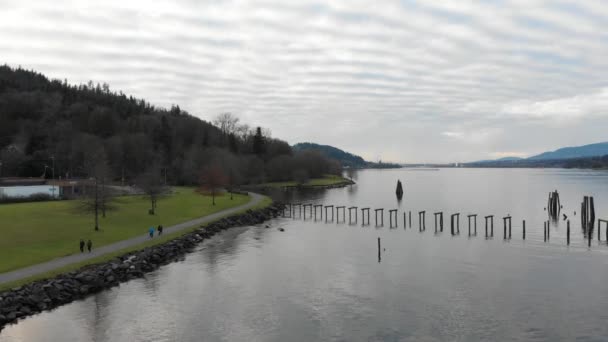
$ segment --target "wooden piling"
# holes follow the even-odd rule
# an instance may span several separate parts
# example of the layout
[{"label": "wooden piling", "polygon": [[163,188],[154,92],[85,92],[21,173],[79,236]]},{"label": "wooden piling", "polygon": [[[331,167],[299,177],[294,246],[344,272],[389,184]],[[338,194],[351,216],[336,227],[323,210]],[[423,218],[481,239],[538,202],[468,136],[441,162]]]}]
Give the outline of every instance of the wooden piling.
[{"label": "wooden piling", "polygon": [[315,222],[317,219],[317,208],[321,209],[319,210],[321,217],[320,219],[323,219],[323,210],[322,212],[323,205],[321,204],[316,204],[312,207],[314,207],[314,216]]},{"label": "wooden piling", "polygon": [[377,238],[378,250],[378,262],[381,262],[381,241],[380,237]]},{"label": "wooden piling", "polygon": [[[340,223],[340,222],[344,223],[345,221],[345,210],[346,212],[345,206],[337,206],[335,207],[336,215],[336,223]],[[342,211],[342,221],[340,221],[340,215],[339,217],[340,208]]]},{"label": "wooden piling", "polygon": [[550,240],[550,221],[547,221],[547,240]]},{"label": "wooden piling", "polygon": [[522,235],[524,241],[526,238],[526,222],[524,219],[522,222]]},{"label": "wooden piling", "polygon": [[381,222],[380,226],[383,226],[383,208],[377,208],[379,209],[375,209],[375,223],[377,228],[378,226],[378,213],[380,210],[381,216]]},{"label": "wooden piling", "polygon": [[411,211],[409,211],[408,214],[408,219],[409,223],[408,221],[409,225],[408,223],[410,229],[412,228],[411,215]]},{"label": "wooden piling", "polygon": [[389,209],[389,214],[390,228],[393,228],[393,216],[394,214],[395,222],[395,227],[399,226],[398,225],[397,216],[397,209],[391,209],[390,211]]},{"label": "wooden piling", "polygon": [[425,230],[425,222],[426,212],[424,211],[419,211],[418,215],[419,221],[419,231],[421,232]]},{"label": "wooden piling", "polygon": [[370,208],[368,207],[364,208],[361,208],[362,214],[362,225],[364,226],[366,225],[365,216],[366,218],[365,214],[367,213],[367,225],[371,224],[370,223]]},{"label": "wooden piling", "polygon": [[354,206],[352,206],[348,208],[349,212],[349,224],[353,224],[352,219],[352,213],[351,213],[354,208],[355,219],[354,223],[357,223],[358,220],[357,215],[358,211],[358,207]]},{"label": "wooden piling", "polygon": [[331,208],[331,212],[332,216],[331,217],[331,222],[333,222],[334,220],[334,206],[332,205],[326,205],[325,208],[325,222],[330,222],[330,221],[328,221],[327,209],[330,208]]},{"label": "wooden piling", "polygon": [[544,226],[543,228],[544,236],[544,242],[548,241],[547,240],[547,229],[546,222],[543,222]]},{"label": "wooden piling", "polygon": [[567,244],[569,247],[570,243],[570,222],[568,219],[567,224]]}]

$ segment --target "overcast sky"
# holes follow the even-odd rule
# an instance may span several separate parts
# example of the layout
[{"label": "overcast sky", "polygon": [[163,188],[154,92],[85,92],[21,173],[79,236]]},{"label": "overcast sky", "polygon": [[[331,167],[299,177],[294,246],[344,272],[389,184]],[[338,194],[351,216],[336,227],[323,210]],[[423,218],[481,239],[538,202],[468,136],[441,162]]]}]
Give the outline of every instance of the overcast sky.
[{"label": "overcast sky", "polygon": [[113,90],[120,90],[162,106],[174,104],[207,121],[222,112],[233,112],[246,123],[268,127],[274,136],[292,143],[307,141],[333,145],[373,160],[412,162],[452,162],[511,156],[526,156],[554,148],[608,140],[608,4],[601,0],[570,1],[499,0],[489,1],[407,1],[351,0],[318,2],[277,0],[263,1],[62,1],[0,0],[0,63],[34,69],[51,77],[81,83],[90,80],[109,83]]}]

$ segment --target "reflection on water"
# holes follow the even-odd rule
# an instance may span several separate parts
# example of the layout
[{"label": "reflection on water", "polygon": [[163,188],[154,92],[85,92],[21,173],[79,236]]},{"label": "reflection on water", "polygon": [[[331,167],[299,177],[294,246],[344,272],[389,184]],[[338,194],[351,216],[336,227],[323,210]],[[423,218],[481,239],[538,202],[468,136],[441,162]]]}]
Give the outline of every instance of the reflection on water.
[{"label": "reflection on water", "polygon": [[[443,234],[434,235],[431,216],[425,232],[419,232],[414,219],[413,228],[379,228],[356,225],[317,222],[283,218],[271,221],[269,229],[265,225],[232,229],[209,240],[182,262],[170,264],[146,276],[97,295],[27,319],[0,332],[0,341],[304,341],[324,340],[345,341],[468,341],[537,340],[541,341],[604,340],[608,337],[608,271],[608,245],[595,240],[589,250],[580,231],[580,218],[571,218],[583,195],[594,195],[597,218],[608,217],[608,174],[600,172],[553,170],[472,170],[451,169],[432,172],[397,170],[372,170],[358,172],[358,184],[342,189],[281,194],[285,200],[384,208],[412,212],[415,218],[418,211],[454,213],[505,216],[510,213],[513,218],[513,238],[503,242],[501,219],[497,219],[494,239],[484,240],[482,221],[478,237],[467,237],[466,232],[453,238],[445,228]],[[561,220],[551,224],[551,240],[543,243],[543,222],[548,220],[545,210],[548,192],[558,188],[561,202],[572,221],[572,246],[565,246],[565,223]],[[404,196],[400,206],[394,192],[397,177],[404,183]],[[527,240],[521,241],[521,222],[525,218],[527,223]]]}]

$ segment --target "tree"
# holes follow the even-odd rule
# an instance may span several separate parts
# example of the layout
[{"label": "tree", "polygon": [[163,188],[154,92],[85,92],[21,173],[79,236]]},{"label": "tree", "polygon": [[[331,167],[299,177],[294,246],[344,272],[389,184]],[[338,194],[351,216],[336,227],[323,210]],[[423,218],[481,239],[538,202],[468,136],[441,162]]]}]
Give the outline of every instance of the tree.
[{"label": "tree", "polygon": [[109,180],[109,167],[108,167],[103,146],[91,146],[86,162],[86,171],[89,177],[90,184],[87,188],[86,193],[81,200],[79,208],[81,212],[94,214],[94,230],[99,231],[99,215],[105,218],[107,211],[117,209],[113,203],[113,195],[107,184]]},{"label": "tree", "polygon": [[229,180],[220,164],[215,162],[203,169],[200,176],[199,181],[200,186],[199,189],[199,193],[211,193],[212,197],[212,204],[215,205],[215,196],[221,189],[227,185]]},{"label": "tree", "polygon": [[161,169],[157,164],[147,171],[139,176],[136,180],[136,186],[142,190],[146,194],[150,201],[151,207],[148,211],[152,215],[156,214],[157,202],[160,197],[164,196],[169,193],[170,188],[164,184],[163,178],[161,174]]},{"label": "tree", "polygon": [[218,115],[213,121],[213,124],[219,128],[223,135],[227,135],[231,134],[236,133],[238,126],[239,118],[231,113],[227,112]]},{"label": "tree", "polygon": [[261,156],[264,152],[265,148],[264,143],[264,136],[263,138],[261,127],[256,127],[256,132],[253,138],[253,151],[255,155]]}]

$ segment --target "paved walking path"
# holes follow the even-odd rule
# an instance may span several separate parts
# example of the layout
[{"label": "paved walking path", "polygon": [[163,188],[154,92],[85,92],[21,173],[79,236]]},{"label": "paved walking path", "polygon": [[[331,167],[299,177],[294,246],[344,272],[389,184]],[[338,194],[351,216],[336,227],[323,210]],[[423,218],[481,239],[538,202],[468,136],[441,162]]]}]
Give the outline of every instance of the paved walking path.
[{"label": "paved walking path", "polygon": [[[147,232],[146,234],[117,242],[97,248],[93,245],[93,249],[91,253],[79,253],[59,258],[46,262],[0,274],[0,284],[14,281],[44,273],[75,263],[88,260],[97,257],[124,249],[151,240]],[[249,202],[240,206],[227,209],[196,219],[188,221],[168,227],[164,227],[163,234],[168,234],[206,223],[231,214],[254,207],[265,197],[256,193],[248,192],[251,198]],[[147,227],[142,227],[142,231],[147,231]],[[76,249],[78,241],[75,241],[75,249]]]}]

